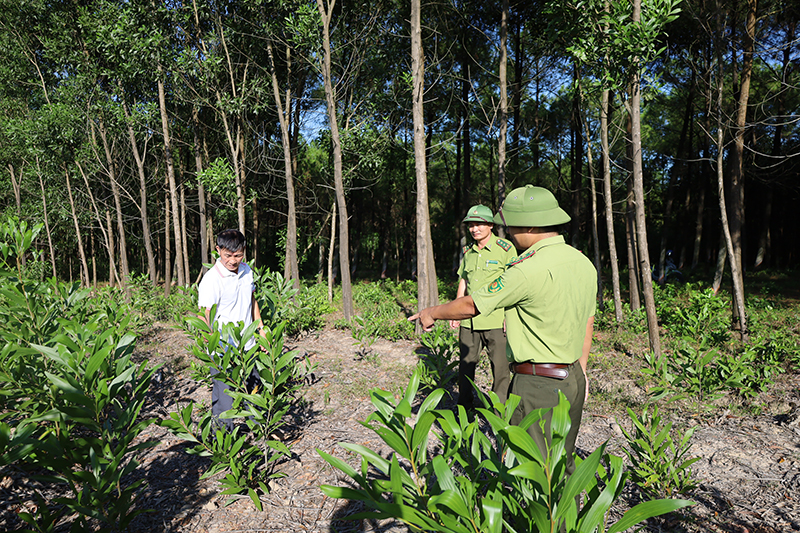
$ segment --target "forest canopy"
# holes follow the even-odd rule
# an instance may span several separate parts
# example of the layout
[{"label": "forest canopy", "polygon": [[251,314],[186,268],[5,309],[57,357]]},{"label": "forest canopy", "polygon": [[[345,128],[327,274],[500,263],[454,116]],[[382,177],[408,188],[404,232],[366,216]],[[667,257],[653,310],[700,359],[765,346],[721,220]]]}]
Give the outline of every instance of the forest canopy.
[{"label": "forest canopy", "polygon": [[[347,271],[360,278],[409,278],[416,275],[418,227],[414,145],[410,5],[394,2],[339,3],[251,0],[173,2],[94,0],[0,0],[0,173],[3,215],[47,226],[34,243],[42,254],[28,263],[45,275],[113,285],[139,275],[155,283],[193,284],[212,255],[214,234],[227,227],[239,227],[248,238],[248,260],[295,278],[322,276],[328,264],[337,195],[336,164],[341,166],[341,199],[347,207],[348,243],[336,237],[334,249],[347,251]],[[680,270],[715,270],[727,247],[720,204],[725,203],[730,245],[739,270],[792,267],[798,263],[800,116],[797,21],[800,11],[795,2],[743,0],[732,2],[648,0],[605,2],[594,0],[570,4],[554,1],[491,3],[466,1],[421,4],[424,142],[429,223],[437,276],[452,276],[467,236],[461,221],[468,206],[481,202],[496,211],[506,191],[529,183],[550,188],[572,218],[567,239],[609,272],[613,261],[636,272],[635,158],[632,104],[641,93],[640,145],[643,212],[649,261],[662,274],[669,256]]]}]

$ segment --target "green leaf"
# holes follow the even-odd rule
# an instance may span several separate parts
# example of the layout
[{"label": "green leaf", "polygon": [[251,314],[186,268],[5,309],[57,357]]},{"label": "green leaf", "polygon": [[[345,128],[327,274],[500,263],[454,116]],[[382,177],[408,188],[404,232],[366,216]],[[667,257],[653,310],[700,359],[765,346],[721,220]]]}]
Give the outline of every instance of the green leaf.
[{"label": "green leaf", "polygon": [[678,499],[670,500],[653,500],[640,503],[626,512],[620,520],[611,526],[606,533],[618,533],[626,530],[633,526],[653,517],[669,513],[688,506],[695,505],[693,501]]}]

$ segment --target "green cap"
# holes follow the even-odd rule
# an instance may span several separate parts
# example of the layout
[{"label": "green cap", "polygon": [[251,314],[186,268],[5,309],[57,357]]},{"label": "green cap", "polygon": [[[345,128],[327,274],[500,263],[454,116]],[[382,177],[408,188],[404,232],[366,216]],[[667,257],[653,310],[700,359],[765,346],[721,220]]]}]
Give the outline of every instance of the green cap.
[{"label": "green cap", "polygon": [[489,224],[493,224],[493,215],[491,209],[483,205],[475,205],[468,210],[467,214],[463,220],[464,223],[473,222],[483,222]]},{"label": "green cap", "polygon": [[504,226],[527,227],[545,227],[563,224],[571,220],[570,216],[558,206],[557,200],[549,190],[531,185],[515,189],[508,194],[500,209],[494,218],[494,222]]}]

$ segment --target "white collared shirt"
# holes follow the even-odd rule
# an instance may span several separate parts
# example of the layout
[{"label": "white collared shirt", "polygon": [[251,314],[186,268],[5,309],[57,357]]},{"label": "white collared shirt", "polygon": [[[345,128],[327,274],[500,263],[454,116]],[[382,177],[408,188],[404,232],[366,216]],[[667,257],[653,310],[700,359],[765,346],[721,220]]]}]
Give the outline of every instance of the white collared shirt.
[{"label": "white collared shirt", "polygon": [[212,267],[203,277],[198,288],[198,305],[202,308],[209,308],[217,304],[216,318],[220,325],[240,321],[244,322],[245,327],[252,322],[252,296],[255,289],[252,270],[246,263],[239,263],[238,272],[233,272],[227,269],[218,258],[213,268]]}]

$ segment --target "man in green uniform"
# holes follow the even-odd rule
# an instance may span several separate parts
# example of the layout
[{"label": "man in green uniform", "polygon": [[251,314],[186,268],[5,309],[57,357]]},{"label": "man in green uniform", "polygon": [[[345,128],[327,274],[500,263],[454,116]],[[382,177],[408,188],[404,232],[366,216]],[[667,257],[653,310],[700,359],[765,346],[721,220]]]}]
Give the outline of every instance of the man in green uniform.
[{"label": "man in green uniform", "polygon": [[[507,399],[510,377],[506,352],[506,337],[504,329],[504,311],[496,308],[495,312],[460,321],[451,319],[450,324],[453,329],[459,327],[460,353],[458,382],[459,396],[458,403],[468,409],[473,409],[473,388],[471,383],[475,378],[475,371],[483,346],[487,348],[492,369],[493,381],[492,389],[504,403]],[[463,221],[467,225],[475,244],[463,246],[463,258],[458,269],[459,283],[456,298],[475,293],[499,277],[505,270],[507,265],[516,255],[512,243],[493,235],[493,215],[491,209],[482,205],[476,205],[469,209]]]},{"label": "man in green uniform", "polygon": [[[571,218],[559,207],[554,196],[548,190],[530,185],[513,190],[509,195],[493,221],[508,227],[508,234],[521,254],[498,279],[475,293],[445,304],[424,309],[408,320],[419,319],[424,329],[429,330],[437,319],[463,319],[505,308],[507,353],[514,374],[510,392],[521,397],[521,401],[510,422],[519,423],[531,410],[554,407],[558,402],[558,391],[563,392],[570,403],[571,428],[566,441],[566,448],[570,459],[566,469],[569,474],[574,471],[573,455],[584,402],[588,395],[588,386],[585,375],[593,328],[596,299],[596,272],[590,260],[566,243],[557,230]],[[541,449],[545,451],[545,436],[535,424],[528,431]]]}]

